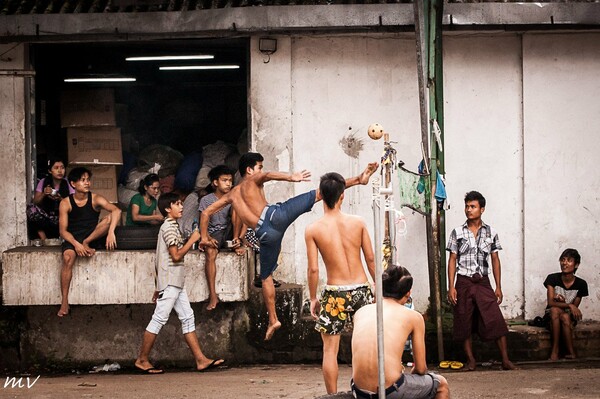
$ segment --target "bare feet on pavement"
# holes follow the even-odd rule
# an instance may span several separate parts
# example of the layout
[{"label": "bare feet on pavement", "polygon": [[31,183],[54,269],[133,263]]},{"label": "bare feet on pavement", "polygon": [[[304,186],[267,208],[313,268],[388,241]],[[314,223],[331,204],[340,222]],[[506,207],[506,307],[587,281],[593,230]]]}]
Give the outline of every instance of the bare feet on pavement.
[{"label": "bare feet on pavement", "polygon": [[281,327],[281,322],[277,321],[277,322],[273,324],[268,326],[265,337],[265,341],[267,341],[271,339],[276,331],[277,330]]},{"label": "bare feet on pavement", "polygon": [[511,362],[509,361],[502,363],[502,370],[519,370],[519,367],[518,367]]},{"label": "bare feet on pavement", "polygon": [[473,360],[469,360],[466,364],[466,366],[464,370],[464,371],[468,372],[477,370],[476,369],[476,362],[474,358]]}]

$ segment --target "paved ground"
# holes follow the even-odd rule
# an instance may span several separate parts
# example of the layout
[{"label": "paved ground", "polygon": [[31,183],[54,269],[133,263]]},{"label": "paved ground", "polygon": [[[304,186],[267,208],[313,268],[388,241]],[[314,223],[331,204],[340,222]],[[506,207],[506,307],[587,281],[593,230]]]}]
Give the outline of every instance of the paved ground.
[{"label": "paved ground", "polygon": [[[0,398],[195,398],[199,399],[222,398],[315,398],[325,394],[319,365],[280,365],[271,367],[253,367],[233,368],[205,373],[196,373],[189,371],[171,371],[162,375],[153,376],[134,374],[130,371],[111,373],[50,376],[43,375],[34,383],[37,375],[28,376],[31,388],[27,388],[27,377],[22,378],[22,388],[11,388],[10,384],[3,388],[5,384],[4,375],[0,387]],[[452,398],[557,398],[574,399],[600,398],[600,361],[576,362],[522,364],[523,370],[507,372],[488,368],[472,372],[449,372],[443,373],[449,380]],[[346,365],[340,365],[340,388],[346,390],[352,369]]]}]

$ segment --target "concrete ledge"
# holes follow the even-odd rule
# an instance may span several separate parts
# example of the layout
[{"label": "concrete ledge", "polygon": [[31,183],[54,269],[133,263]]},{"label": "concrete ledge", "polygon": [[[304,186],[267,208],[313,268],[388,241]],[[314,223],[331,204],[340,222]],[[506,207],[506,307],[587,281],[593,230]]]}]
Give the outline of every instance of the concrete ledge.
[{"label": "concrete ledge", "polygon": [[[507,337],[509,355],[512,361],[544,361],[549,358],[551,350],[551,339],[550,332],[544,328],[512,323],[508,319],[509,333]],[[600,358],[600,322],[587,320],[579,323],[574,330],[574,346],[579,358]],[[483,342],[474,334],[473,341],[473,349],[476,359],[482,362],[492,359],[499,360],[500,356],[496,345],[493,341],[489,342]],[[461,342],[452,341],[452,333],[451,329],[444,334],[444,350],[446,359],[465,360]],[[437,352],[436,335],[434,331],[427,333],[427,350],[428,362],[437,362]]]},{"label": "concrete ledge", "polygon": [[[92,258],[78,258],[75,265],[69,298],[71,304],[136,304],[151,303],[151,297],[154,290],[154,268],[155,250],[118,250],[116,251],[98,251]],[[3,252],[2,257],[3,305],[60,305],[60,274],[62,258],[60,247],[19,247]],[[222,302],[244,301],[248,299],[248,273],[249,255],[239,256],[232,252],[220,252],[217,258],[216,290]],[[191,302],[201,302],[208,299],[208,290],[205,277],[204,253],[192,250],[185,258],[187,270],[186,287]]]}]

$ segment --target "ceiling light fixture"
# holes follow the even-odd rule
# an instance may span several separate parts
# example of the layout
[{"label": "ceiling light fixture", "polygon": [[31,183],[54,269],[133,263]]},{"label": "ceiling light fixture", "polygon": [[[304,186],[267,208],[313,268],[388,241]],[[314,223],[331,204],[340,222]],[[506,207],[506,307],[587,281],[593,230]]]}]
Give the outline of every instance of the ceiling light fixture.
[{"label": "ceiling light fixture", "polygon": [[265,63],[269,63],[270,61],[270,56],[276,52],[277,50],[277,39],[273,38],[270,38],[264,37],[259,39],[259,51],[263,54],[267,56],[266,60],[262,61]]},{"label": "ceiling light fixture", "polygon": [[214,55],[182,55],[180,56],[169,55],[165,56],[149,56],[127,57],[125,61],[168,61],[189,60],[199,60],[214,59]]},{"label": "ceiling light fixture", "polygon": [[162,66],[158,68],[161,70],[207,70],[228,69],[238,69],[241,67],[238,65],[191,65],[189,66]]},{"label": "ceiling light fixture", "polygon": [[114,77],[91,77],[89,78],[68,78],[64,79],[64,82],[73,83],[79,83],[100,82],[135,82],[137,78],[126,77],[122,77],[118,78]]}]

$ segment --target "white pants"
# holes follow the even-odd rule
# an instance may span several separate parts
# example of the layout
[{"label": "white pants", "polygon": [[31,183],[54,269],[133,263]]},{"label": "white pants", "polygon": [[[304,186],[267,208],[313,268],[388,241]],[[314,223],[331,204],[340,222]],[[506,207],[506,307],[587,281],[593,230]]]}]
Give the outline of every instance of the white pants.
[{"label": "white pants", "polygon": [[185,334],[195,331],[195,323],[194,314],[187,294],[184,288],[179,288],[170,285],[159,293],[159,297],[157,300],[155,310],[151,320],[146,329],[149,333],[157,334],[168,320],[172,310],[175,309],[182,325],[182,333]]}]

